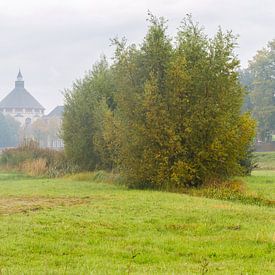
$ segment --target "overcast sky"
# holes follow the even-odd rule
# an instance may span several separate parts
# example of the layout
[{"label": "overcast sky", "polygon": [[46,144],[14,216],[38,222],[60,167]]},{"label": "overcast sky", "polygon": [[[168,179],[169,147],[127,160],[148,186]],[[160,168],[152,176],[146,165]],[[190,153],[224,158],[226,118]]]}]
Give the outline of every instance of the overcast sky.
[{"label": "overcast sky", "polygon": [[66,88],[70,88],[75,79],[81,77],[104,52],[109,58],[113,50],[110,46],[110,38],[125,36],[131,42],[140,43],[146,32],[147,26],[146,19],[148,10],[158,16],[163,16],[167,18],[169,23],[169,32],[174,35],[176,30],[185,14],[192,13],[194,19],[204,26],[206,31],[210,36],[214,34],[220,24],[223,29],[231,29],[235,34],[239,34],[239,46],[237,50],[243,66],[247,66],[247,61],[253,57],[257,50],[265,46],[267,42],[275,38],[275,1],[269,0],[149,0],[97,0],[0,0],[0,100],[13,89],[16,76],[20,67],[21,69],[27,90],[33,94],[47,110],[48,112],[57,105],[63,104],[62,91]]}]

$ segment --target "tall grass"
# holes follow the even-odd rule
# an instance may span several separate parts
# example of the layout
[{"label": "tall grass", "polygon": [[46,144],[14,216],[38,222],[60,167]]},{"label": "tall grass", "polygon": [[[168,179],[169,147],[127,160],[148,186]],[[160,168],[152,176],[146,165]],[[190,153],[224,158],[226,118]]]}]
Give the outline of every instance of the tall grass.
[{"label": "tall grass", "polygon": [[249,204],[263,206],[268,206],[275,207],[275,202],[255,192],[249,191],[246,185],[243,181],[239,179],[231,180],[222,183],[216,184],[213,182],[199,188],[191,188],[182,191],[185,193],[193,196],[197,196],[204,197],[214,199],[224,200],[243,203],[244,204]]},{"label": "tall grass", "polygon": [[102,183],[117,183],[121,184],[124,182],[122,177],[118,174],[112,172],[108,172],[101,170],[99,171],[87,172],[83,172],[72,174],[65,176],[65,178],[70,180],[77,181],[86,181]]},{"label": "tall grass", "polygon": [[29,141],[25,142],[17,148],[7,149],[3,151],[0,157],[0,168],[7,170],[13,170],[20,171],[32,176],[44,176],[55,177],[62,176],[68,173],[78,172],[78,167],[65,158],[64,152],[49,149],[41,148],[38,145],[35,141]]},{"label": "tall grass", "polygon": [[41,158],[37,159],[31,160],[27,160],[22,163],[21,170],[27,173],[28,175],[33,176],[42,176],[46,174],[47,174],[48,170],[47,163],[45,159]]}]

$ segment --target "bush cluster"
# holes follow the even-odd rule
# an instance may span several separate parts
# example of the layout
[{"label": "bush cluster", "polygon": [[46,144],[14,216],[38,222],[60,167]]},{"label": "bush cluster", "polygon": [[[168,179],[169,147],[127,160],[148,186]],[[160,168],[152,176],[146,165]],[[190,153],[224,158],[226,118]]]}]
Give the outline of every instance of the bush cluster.
[{"label": "bush cluster", "polygon": [[234,52],[236,41],[231,32],[223,32],[220,28],[214,38],[208,38],[201,27],[188,15],[183,21],[174,40],[167,33],[167,22],[163,19],[149,15],[149,28],[142,45],[128,44],[124,41],[114,40],[115,52],[112,65],[110,67],[105,58],[95,65],[90,73],[82,80],[76,82],[72,90],[66,92],[66,98],[62,133],[65,144],[65,154],[84,170],[105,169],[116,169],[126,178],[130,186],[148,188],[166,189],[204,185],[210,182],[221,182],[233,176],[249,172],[251,165],[249,151],[254,135],[255,123],[248,114],[240,113],[245,93],[239,81],[239,61]]},{"label": "bush cluster", "polygon": [[64,152],[39,147],[38,143],[32,140],[28,140],[16,148],[7,149],[3,151],[0,157],[0,167],[7,169],[12,169],[21,171],[33,176],[45,176],[54,177],[64,175],[68,173],[78,172],[78,167],[70,163],[65,156]]}]

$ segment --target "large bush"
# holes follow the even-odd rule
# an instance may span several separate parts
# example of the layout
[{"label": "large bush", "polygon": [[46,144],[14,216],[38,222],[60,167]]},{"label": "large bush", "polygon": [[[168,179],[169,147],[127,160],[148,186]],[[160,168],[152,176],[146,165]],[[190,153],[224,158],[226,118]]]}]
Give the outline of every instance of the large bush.
[{"label": "large bush", "polygon": [[168,36],[166,23],[163,18],[158,19],[150,15],[150,26],[147,34],[140,46],[133,44],[128,46],[125,40],[113,40],[116,48],[112,66],[108,66],[105,60],[95,65],[92,71],[81,81],[77,82],[73,89],[66,94],[66,99],[63,128],[63,136],[65,143],[65,150],[68,157],[80,165],[82,169],[109,168],[117,168],[128,181],[130,185],[142,187],[165,188],[188,186],[196,186],[214,181],[220,182],[232,176],[242,174],[244,170],[243,159],[247,160],[248,153],[254,134],[255,124],[248,114],[241,114],[240,110],[243,103],[244,92],[239,83],[238,76],[239,61],[234,54],[235,38],[231,32],[222,32],[220,28],[212,40],[206,36],[201,28],[189,16],[182,22],[175,40]]},{"label": "large bush", "polygon": [[212,181],[220,181],[243,172],[241,162],[247,155],[247,151],[254,135],[254,122],[248,114],[241,114],[240,110],[243,102],[244,92],[239,83],[237,70],[239,65],[239,61],[234,54],[235,38],[231,32],[222,32],[220,28],[213,39],[208,38],[200,27],[192,21],[191,16],[185,19],[179,29],[175,42],[166,34],[166,21],[151,16],[149,29],[141,48],[135,45],[127,46],[123,43],[116,43],[117,47],[114,68],[116,75],[116,87],[119,92],[117,99],[117,106],[114,123],[117,127],[117,137],[118,149],[117,160],[121,173],[127,177],[131,185],[148,187],[167,188],[174,186],[197,186]]}]

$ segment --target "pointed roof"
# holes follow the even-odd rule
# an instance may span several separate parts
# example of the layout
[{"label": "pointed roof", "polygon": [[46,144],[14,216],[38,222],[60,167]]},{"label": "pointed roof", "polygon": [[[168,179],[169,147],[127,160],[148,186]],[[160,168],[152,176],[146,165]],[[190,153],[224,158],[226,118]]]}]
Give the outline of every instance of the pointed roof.
[{"label": "pointed roof", "polygon": [[17,76],[17,80],[20,81],[24,80],[23,79],[23,77],[21,73],[20,68]]},{"label": "pointed roof", "polygon": [[15,82],[15,87],[0,103],[0,108],[23,108],[40,109],[44,110],[46,109],[24,88],[24,83],[23,78],[20,69],[17,78]]}]

